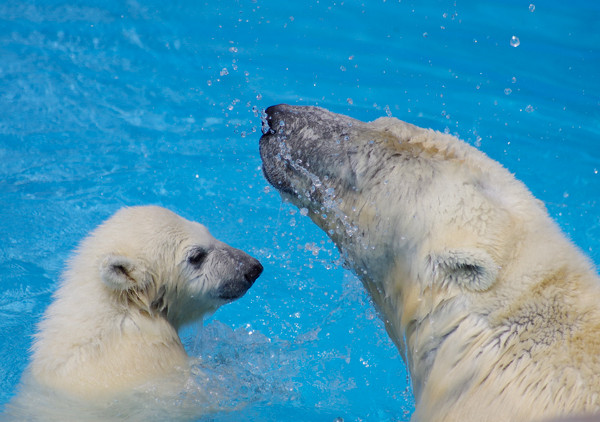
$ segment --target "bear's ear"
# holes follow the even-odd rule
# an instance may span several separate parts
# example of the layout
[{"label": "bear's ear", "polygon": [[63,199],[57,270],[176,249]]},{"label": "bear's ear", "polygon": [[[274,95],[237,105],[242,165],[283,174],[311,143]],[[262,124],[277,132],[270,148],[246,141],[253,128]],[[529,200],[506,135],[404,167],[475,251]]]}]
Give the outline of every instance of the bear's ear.
[{"label": "bear's ear", "polygon": [[141,287],[147,283],[148,273],[145,269],[144,265],[138,260],[122,255],[109,254],[101,261],[100,268],[100,272],[102,280],[110,289],[117,291],[123,291]]},{"label": "bear's ear", "polygon": [[480,249],[452,249],[431,256],[434,274],[443,284],[448,284],[453,283],[472,291],[484,291],[490,288],[495,281],[498,273],[499,267],[489,255],[488,253]]}]

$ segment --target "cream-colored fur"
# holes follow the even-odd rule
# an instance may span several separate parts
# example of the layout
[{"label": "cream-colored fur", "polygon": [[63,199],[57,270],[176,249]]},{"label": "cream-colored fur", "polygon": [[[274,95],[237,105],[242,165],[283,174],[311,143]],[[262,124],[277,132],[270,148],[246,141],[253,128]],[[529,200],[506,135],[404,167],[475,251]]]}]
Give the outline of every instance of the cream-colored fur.
[{"label": "cream-colored fur", "polygon": [[590,262],[560,231],[543,206],[506,169],[476,149],[450,135],[423,129],[392,118],[382,118],[368,124],[318,108],[280,105],[267,109],[267,124],[260,144],[265,176],[289,200],[308,211],[313,221],[329,234],[370,293],[409,368],[416,400],[415,422],[453,422],[534,421],[570,414],[594,413],[600,411],[600,281]]},{"label": "cream-colored fur", "polygon": [[42,386],[82,398],[114,397],[152,380],[171,377],[178,372],[184,375],[188,368],[188,358],[178,335],[178,329],[244,294],[263,269],[254,258],[215,239],[204,226],[184,219],[163,208],[147,206],[122,209],[85,239],[71,261],[51,304],[39,325],[32,349],[33,353],[27,376]]}]

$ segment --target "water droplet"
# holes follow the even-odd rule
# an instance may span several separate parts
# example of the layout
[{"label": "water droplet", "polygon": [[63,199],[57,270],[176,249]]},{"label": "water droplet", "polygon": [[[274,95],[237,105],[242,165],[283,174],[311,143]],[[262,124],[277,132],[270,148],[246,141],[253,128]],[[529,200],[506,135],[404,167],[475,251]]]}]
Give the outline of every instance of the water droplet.
[{"label": "water droplet", "polygon": [[520,45],[520,41],[519,38],[513,35],[511,38],[510,43],[511,46],[514,47],[518,47]]},{"label": "water droplet", "polygon": [[534,12],[535,10],[535,6],[534,4],[530,4],[529,6],[529,10],[530,12]]},{"label": "water droplet", "polygon": [[303,216],[307,216],[308,214],[308,209],[306,208],[301,208],[300,210],[300,214]]},{"label": "water droplet", "polygon": [[525,109],[526,112],[530,113],[534,111],[534,107],[531,105],[527,105]]},{"label": "water droplet", "polygon": [[513,84],[517,82],[517,78],[513,76],[511,79],[511,81]]},{"label": "water droplet", "polygon": [[349,105],[352,105],[353,103],[353,102],[352,98],[347,98],[347,100],[346,100]]},{"label": "water droplet", "polygon": [[220,72],[220,76],[225,76],[229,74],[229,72],[227,68],[223,68]]},{"label": "water droplet", "polygon": [[428,37],[428,33],[426,32],[425,32],[422,34],[424,38],[427,38]]},{"label": "water droplet", "polygon": [[504,90],[504,94],[506,95],[510,95],[512,92],[513,91],[509,88],[505,88]]}]

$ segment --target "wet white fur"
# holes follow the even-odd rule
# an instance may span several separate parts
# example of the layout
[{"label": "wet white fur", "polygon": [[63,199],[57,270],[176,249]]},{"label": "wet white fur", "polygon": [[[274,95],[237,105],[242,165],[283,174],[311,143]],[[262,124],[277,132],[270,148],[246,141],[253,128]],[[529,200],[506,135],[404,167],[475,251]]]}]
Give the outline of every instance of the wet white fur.
[{"label": "wet white fur", "polygon": [[[79,397],[93,399],[105,396],[118,397],[120,393],[151,380],[187,371],[188,359],[177,332],[180,326],[213,311],[224,302],[215,298],[214,291],[233,266],[229,263],[208,262],[201,272],[190,267],[186,260],[191,247],[201,246],[209,250],[229,247],[212,237],[206,228],[200,224],[186,220],[165,209],[157,207],[134,207],[121,210],[87,237],[71,260],[51,303],[39,324],[32,348],[32,358],[27,375],[40,385]],[[168,305],[168,314],[153,306],[153,301],[162,294]]]},{"label": "wet white fur", "polygon": [[[413,422],[483,422],[534,421],[566,414],[598,412],[600,408],[600,298],[599,279],[589,260],[563,235],[542,204],[502,166],[478,150],[452,136],[414,126],[392,118],[382,118],[367,124],[319,109],[283,106],[271,125],[276,128],[278,118],[285,122],[285,135],[266,135],[261,142],[265,171],[275,186],[292,186],[296,193],[284,195],[299,206],[309,208],[311,218],[330,235],[371,294],[386,324],[386,328],[408,364],[415,392],[416,406]],[[278,148],[285,148],[286,153],[287,167],[276,153]],[[314,193],[314,179],[324,186]]]}]

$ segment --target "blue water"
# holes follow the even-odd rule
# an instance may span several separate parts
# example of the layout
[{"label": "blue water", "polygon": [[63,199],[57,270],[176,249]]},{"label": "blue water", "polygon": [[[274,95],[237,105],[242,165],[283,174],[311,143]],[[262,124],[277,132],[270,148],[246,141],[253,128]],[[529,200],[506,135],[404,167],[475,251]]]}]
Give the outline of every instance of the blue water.
[{"label": "blue water", "polygon": [[26,365],[33,331],[53,292],[65,260],[82,237],[123,205],[159,204],[208,226],[215,236],[258,257],[266,267],[262,276],[244,298],[221,309],[203,324],[187,328],[182,335],[189,353],[202,359],[204,365],[243,406],[198,420],[407,421],[414,404],[405,368],[359,282],[339,265],[337,251],[321,232],[289,204],[284,204],[262,177],[258,149],[261,109],[276,103],[319,105],[367,121],[388,114],[416,124],[456,134],[503,163],[539,197],[571,239],[600,264],[600,112],[600,3],[586,0],[508,1],[498,2],[460,1],[220,0],[210,1],[43,1],[1,0],[0,17],[0,405],[9,401]]}]

